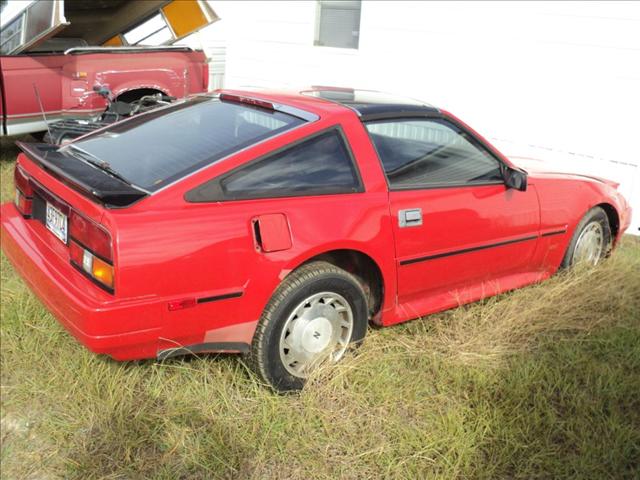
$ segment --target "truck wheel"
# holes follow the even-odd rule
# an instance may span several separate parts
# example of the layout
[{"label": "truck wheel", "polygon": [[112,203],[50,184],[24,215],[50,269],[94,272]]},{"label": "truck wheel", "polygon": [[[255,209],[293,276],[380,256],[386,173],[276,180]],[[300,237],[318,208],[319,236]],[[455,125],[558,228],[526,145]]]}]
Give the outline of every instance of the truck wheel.
[{"label": "truck wheel", "polygon": [[595,207],[587,212],[581,220],[576,228],[568,247],[562,262],[562,268],[572,267],[578,264],[596,265],[599,261],[609,253],[611,242],[611,229],[606,212],[601,207]]},{"label": "truck wheel", "polygon": [[288,276],[275,292],[260,319],[248,357],[248,364],[264,381],[280,392],[299,390],[303,387],[311,371],[323,361],[338,362],[352,346],[361,342],[366,334],[368,319],[366,298],[363,289],[351,274],[327,262],[318,261],[303,266]]},{"label": "truck wheel", "polygon": [[46,142],[45,138],[47,135],[47,131],[43,131],[39,132],[31,132],[30,134],[37,142],[41,142],[45,141]]}]

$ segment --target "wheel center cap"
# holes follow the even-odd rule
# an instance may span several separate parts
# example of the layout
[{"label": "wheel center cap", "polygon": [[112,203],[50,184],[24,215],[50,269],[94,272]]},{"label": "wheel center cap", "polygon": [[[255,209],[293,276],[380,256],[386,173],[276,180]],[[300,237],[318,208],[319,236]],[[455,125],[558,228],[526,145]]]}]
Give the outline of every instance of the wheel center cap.
[{"label": "wheel center cap", "polygon": [[302,345],[305,350],[311,353],[318,353],[322,351],[327,347],[331,340],[333,331],[331,323],[326,317],[318,317],[308,322],[302,334]]}]

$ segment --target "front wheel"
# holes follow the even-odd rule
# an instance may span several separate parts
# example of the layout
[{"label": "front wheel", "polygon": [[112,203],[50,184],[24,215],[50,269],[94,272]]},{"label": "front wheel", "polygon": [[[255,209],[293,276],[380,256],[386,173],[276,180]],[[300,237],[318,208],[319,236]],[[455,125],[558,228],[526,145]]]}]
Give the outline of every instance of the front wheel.
[{"label": "front wheel", "polygon": [[353,344],[361,342],[366,334],[368,319],[366,298],[362,287],[351,274],[327,262],[314,262],[303,266],[288,276],[276,291],[260,319],[254,338],[249,356],[249,364],[262,379],[279,391],[289,391],[301,389],[310,373],[323,361],[338,362]]},{"label": "front wheel", "polygon": [[611,229],[606,212],[601,207],[595,207],[587,212],[577,226],[562,263],[562,267],[566,268],[574,266],[578,264],[595,265],[610,252],[611,240]]}]

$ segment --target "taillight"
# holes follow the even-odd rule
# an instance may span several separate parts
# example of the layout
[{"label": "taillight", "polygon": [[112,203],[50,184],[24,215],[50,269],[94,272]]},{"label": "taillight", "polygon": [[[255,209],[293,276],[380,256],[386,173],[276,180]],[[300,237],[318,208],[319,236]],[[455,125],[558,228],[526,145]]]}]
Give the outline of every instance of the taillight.
[{"label": "taillight", "polygon": [[209,81],[209,66],[208,62],[203,64],[202,75],[202,85],[205,92],[208,91]]},{"label": "taillight", "polygon": [[71,262],[79,269],[84,272],[101,285],[107,287],[108,291],[113,291],[114,283],[113,251],[111,237],[109,233],[92,221],[85,218],[72,209],[69,216],[69,232],[70,240],[69,245]]},{"label": "taillight", "polygon": [[112,246],[110,234],[101,227],[92,221],[87,219],[72,209],[69,216],[69,233],[72,238],[85,247],[93,253],[111,263],[113,259]]},{"label": "taillight", "polygon": [[32,200],[24,196],[20,190],[16,188],[15,196],[15,200],[14,202],[18,210],[22,215],[26,217],[30,217],[32,213]]},{"label": "taillight", "polygon": [[26,174],[20,166],[16,165],[14,172],[14,178],[16,187],[26,196],[30,198],[33,194],[33,190],[30,184],[28,176]]},{"label": "taillight", "polygon": [[17,164],[14,170],[14,180],[16,189],[15,196],[15,204],[20,213],[25,216],[30,216],[32,213],[32,206],[33,190],[28,177],[22,169]]}]

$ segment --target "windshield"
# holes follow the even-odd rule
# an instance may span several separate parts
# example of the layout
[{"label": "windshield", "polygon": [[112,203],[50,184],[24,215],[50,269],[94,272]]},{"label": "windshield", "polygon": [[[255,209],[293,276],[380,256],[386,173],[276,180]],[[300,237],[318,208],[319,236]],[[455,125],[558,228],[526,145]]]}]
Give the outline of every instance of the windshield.
[{"label": "windshield", "polygon": [[152,192],[198,169],[257,142],[304,123],[301,119],[287,114],[233,102],[222,101],[214,97],[199,97],[183,103],[145,114],[120,123],[61,148],[60,151],[75,156],[74,147],[99,161],[99,165],[114,172],[130,183]]}]

